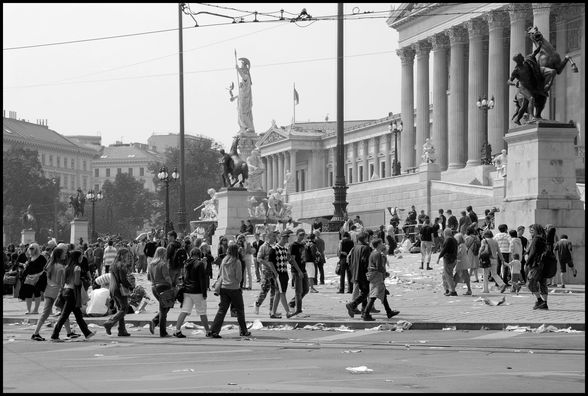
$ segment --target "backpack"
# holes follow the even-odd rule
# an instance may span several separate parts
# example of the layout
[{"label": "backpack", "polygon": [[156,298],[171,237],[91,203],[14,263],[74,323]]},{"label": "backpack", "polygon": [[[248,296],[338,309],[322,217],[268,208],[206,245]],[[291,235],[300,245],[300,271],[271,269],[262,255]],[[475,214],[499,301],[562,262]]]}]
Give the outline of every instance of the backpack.
[{"label": "backpack", "polygon": [[541,259],[541,263],[543,267],[542,272],[542,278],[550,278],[556,275],[557,269],[557,260],[555,255],[551,249],[547,249],[542,255]]},{"label": "backpack", "polygon": [[184,248],[180,247],[179,247],[175,250],[172,261],[173,263],[172,268],[182,268],[185,262],[188,258],[187,254]]},{"label": "backpack", "polygon": [[473,254],[476,256],[479,254],[480,246],[481,248],[481,243],[480,239],[476,236],[474,234],[474,240],[472,246],[471,246]]}]

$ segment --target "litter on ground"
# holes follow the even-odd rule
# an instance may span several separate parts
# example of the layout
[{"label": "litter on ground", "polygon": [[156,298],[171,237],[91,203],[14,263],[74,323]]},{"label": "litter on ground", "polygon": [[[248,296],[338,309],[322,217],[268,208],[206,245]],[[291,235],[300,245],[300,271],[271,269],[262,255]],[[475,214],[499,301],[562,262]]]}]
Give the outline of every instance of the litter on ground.
[{"label": "litter on ground", "polygon": [[370,369],[366,366],[360,366],[356,367],[348,367],[345,369],[351,373],[357,374],[358,373],[366,373],[373,372],[373,369]]}]

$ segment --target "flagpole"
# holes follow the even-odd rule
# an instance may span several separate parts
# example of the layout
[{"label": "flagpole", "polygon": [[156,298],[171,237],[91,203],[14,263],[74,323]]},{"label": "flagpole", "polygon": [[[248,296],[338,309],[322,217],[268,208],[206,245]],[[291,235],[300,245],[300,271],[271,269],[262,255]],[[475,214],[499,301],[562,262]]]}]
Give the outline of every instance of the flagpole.
[{"label": "flagpole", "polygon": [[295,82],[293,85],[294,90],[293,91],[293,126],[295,123],[295,107],[296,109],[295,94],[296,90],[295,89]]}]

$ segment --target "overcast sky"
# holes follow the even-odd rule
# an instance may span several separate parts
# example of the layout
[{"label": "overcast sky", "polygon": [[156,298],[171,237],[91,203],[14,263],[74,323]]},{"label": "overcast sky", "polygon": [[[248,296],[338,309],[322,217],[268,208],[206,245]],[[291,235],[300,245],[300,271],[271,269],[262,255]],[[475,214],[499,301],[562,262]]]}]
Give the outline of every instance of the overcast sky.
[{"label": "overcast sky", "polygon": [[[95,4],[9,4],[3,3],[3,94],[4,110],[16,111],[18,118],[34,122],[38,119],[47,119],[49,127],[64,135],[101,135],[103,146],[117,141],[146,143],[152,133],[179,133],[179,47],[177,30],[112,39],[20,49],[9,48],[172,29],[178,28],[178,5],[173,3]],[[257,132],[266,132],[274,119],[278,125],[289,125],[293,115],[293,83],[299,94],[300,102],[296,109],[296,121],[336,120],[336,66],[337,20],[321,20],[313,22],[231,23],[230,19],[204,14],[194,16],[200,27],[183,29],[185,133],[209,136],[228,147],[238,130],[236,102],[229,102],[228,86],[236,80],[234,53],[251,61],[254,124]],[[344,26],[345,120],[377,119],[400,111],[400,61],[395,52],[398,45],[398,33],[386,25],[390,3],[348,3],[343,6],[345,14],[371,12],[362,19],[346,19]],[[262,13],[284,10],[284,17],[289,18],[299,14],[303,7],[313,17],[337,16],[337,3],[308,4],[278,3],[206,3],[240,10],[223,9],[196,3],[188,3],[193,13],[204,11],[236,17],[255,11]],[[185,14],[182,18],[184,27],[194,27],[195,21]],[[273,21],[277,19],[258,15],[258,21]],[[244,16],[246,22],[253,21],[254,15]]]}]

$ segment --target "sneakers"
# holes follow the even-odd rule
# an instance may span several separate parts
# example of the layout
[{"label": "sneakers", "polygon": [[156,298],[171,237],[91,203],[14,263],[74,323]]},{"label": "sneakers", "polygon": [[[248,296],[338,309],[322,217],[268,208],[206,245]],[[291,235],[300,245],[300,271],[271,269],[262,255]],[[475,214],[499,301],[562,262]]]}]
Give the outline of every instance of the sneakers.
[{"label": "sneakers", "polygon": [[537,309],[546,310],[548,310],[548,307],[547,302],[544,302],[538,306]]},{"label": "sneakers", "polygon": [[465,295],[472,295],[472,291],[471,290],[467,290],[469,291],[465,291],[467,292],[463,294]]},{"label": "sneakers", "polygon": [[500,293],[504,293],[505,291],[508,286],[508,285],[506,282],[500,289]]},{"label": "sneakers", "polygon": [[303,311],[299,310],[292,312],[286,314],[287,318],[293,317],[293,316],[297,315]]},{"label": "sneakers", "polygon": [[107,335],[111,335],[111,330],[112,326],[105,323],[102,326],[104,327]]},{"label": "sneakers", "polygon": [[398,315],[400,312],[396,310],[391,310],[391,311],[387,313],[387,318],[389,319],[393,317],[394,316]]},{"label": "sneakers", "polygon": [[219,338],[217,339],[223,338],[217,333],[208,332],[207,334],[206,332],[206,337],[211,338]]},{"label": "sneakers", "polygon": [[426,270],[433,270],[433,268],[429,266],[428,267],[427,265]]},{"label": "sneakers", "polygon": [[85,336],[86,341],[87,340],[91,338],[95,335],[96,335],[96,332],[91,332]]},{"label": "sneakers", "polygon": [[367,314],[368,315],[363,315],[362,318],[363,321],[375,321],[375,317],[374,319],[371,315]]},{"label": "sneakers", "polygon": [[348,313],[348,315],[352,318],[353,318],[355,314],[355,310],[352,304],[351,303],[347,303],[346,306]]},{"label": "sneakers", "polygon": [[289,302],[289,307],[291,308],[295,308],[295,302]]},{"label": "sneakers", "polygon": [[242,332],[241,331],[240,336],[244,337],[248,337],[251,336],[251,332],[249,331],[245,331],[247,332]]},{"label": "sneakers", "polygon": [[72,332],[68,334],[67,333],[67,337],[71,339],[79,338],[82,335]]},{"label": "sneakers", "polygon": [[380,313],[381,311],[376,309],[372,307],[370,311],[370,315],[372,313]]},{"label": "sneakers", "polygon": [[357,314],[362,314],[362,311],[356,308],[355,310],[354,308],[354,313]]},{"label": "sneakers", "polygon": [[281,314],[275,313],[277,314],[270,314],[270,318],[275,319],[280,319],[282,318]]},{"label": "sneakers", "polygon": [[450,293],[449,296],[458,296],[457,292],[455,291],[454,291]]},{"label": "sneakers", "polygon": [[45,339],[38,334],[33,334],[31,338],[32,340],[39,341],[45,341]]},{"label": "sneakers", "polygon": [[542,300],[537,300],[534,305],[533,307],[534,311],[535,309],[539,309],[537,308],[542,304],[543,304],[544,301]]},{"label": "sneakers", "polygon": [[55,337],[51,337],[50,340],[53,342],[64,342],[64,340],[63,340],[58,337],[54,338]]},{"label": "sneakers", "polygon": [[449,296],[450,294],[449,290],[445,290],[444,295],[445,296]]},{"label": "sneakers", "polygon": [[186,337],[181,331],[177,331],[173,333],[173,336],[177,338],[186,338]]},{"label": "sneakers", "polygon": [[310,293],[319,293],[319,291],[313,288],[311,288],[310,291]]}]

